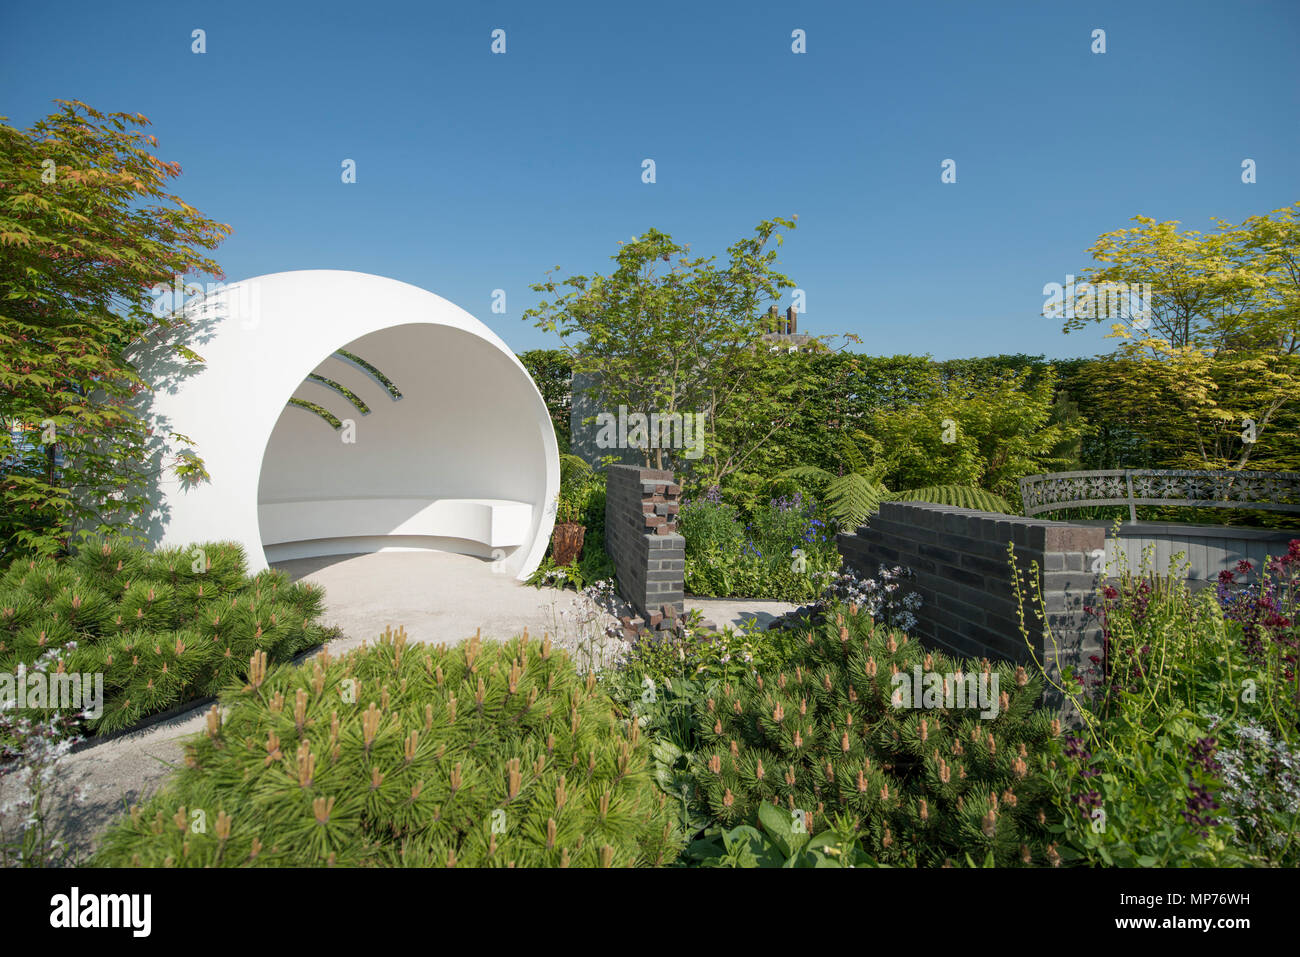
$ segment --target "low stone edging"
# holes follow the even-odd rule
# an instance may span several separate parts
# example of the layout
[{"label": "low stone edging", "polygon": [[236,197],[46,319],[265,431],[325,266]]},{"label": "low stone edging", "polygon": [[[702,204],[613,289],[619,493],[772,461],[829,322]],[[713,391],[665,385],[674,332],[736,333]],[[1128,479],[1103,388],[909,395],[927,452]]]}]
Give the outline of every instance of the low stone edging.
[{"label": "low stone edging", "polygon": [[[218,696],[207,696],[180,703],[160,712],[146,716],[131,726],[101,735],[95,735],[84,738],[69,749],[70,753],[79,753],[127,736],[141,732],[178,716],[202,709],[206,710],[219,701]],[[298,666],[324,649],[324,643],[300,652],[286,663],[290,665]]]}]

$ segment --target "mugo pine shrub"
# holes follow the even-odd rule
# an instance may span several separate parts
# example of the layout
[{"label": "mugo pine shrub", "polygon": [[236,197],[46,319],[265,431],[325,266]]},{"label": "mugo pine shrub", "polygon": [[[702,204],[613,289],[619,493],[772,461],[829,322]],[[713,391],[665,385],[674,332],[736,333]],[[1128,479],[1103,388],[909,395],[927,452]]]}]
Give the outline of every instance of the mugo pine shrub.
[{"label": "mugo pine shrub", "polygon": [[374,646],[267,672],[263,657],[253,660],[246,687],[223,698],[226,714],[214,706],[206,729],[187,746],[186,765],[153,800],[133,810],[106,835],[97,863],[114,866],[366,866],[621,866],[668,863],[677,855],[672,806],[650,777],[647,745],[636,723],[616,720],[611,701],[591,675],[581,678],[564,651],[523,636],[503,645],[472,640],[453,648],[407,645],[404,631],[389,631]]},{"label": "mugo pine shrub", "polygon": [[[1038,706],[1040,680],[1013,665],[965,664],[926,651],[904,634],[879,625],[854,605],[839,605],[805,634],[801,647],[782,668],[728,682],[696,712],[701,740],[697,774],[712,818],[725,828],[756,822],[763,801],[789,812],[809,836],[847,817],[852,820],[864,849],[876,862],[924,866],[948,863],[1056,864],[1060,859],[1051,840],[1054,816],[1045,772],[1052,742],[1061,725]],[[953,692],[940,708],[896,707],[894,675],[914,676],[917,667]],[[957,707],[956,683],[972,674],[991,693],[987,707]]]},{"label": "mugo pine shrub", "polygon": [[101,733],[127,728],[146,716],[195,698],[215,694],[231,680],[240,678],[257,650],[281,661],[321,642],[325,634],[316,621],[323,604],[323,592],[308,583],[291,584],[282,572],[268,570],[248,578],[243,548],[233,543],[213,543],[148,552],[119,540],[89,542],[73,557],[62,561],[49,558],[16,561],[0,578],[0,672],[15,674],[20,663],[28,673],[47,667],[70,673],[104,675],[104,711],[88,722],[90,730]]}]

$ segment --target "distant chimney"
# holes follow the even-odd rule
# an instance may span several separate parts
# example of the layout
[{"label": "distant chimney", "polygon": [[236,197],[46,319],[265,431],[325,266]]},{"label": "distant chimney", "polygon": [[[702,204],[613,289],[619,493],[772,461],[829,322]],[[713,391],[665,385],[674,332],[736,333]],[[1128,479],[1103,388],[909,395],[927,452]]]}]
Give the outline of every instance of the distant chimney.
[{"label": "distant chimney", "polygon": [[797,329],[797,314],[794,306],[792,304],[787,311],[787,332],[790,334],[795,334]]}]

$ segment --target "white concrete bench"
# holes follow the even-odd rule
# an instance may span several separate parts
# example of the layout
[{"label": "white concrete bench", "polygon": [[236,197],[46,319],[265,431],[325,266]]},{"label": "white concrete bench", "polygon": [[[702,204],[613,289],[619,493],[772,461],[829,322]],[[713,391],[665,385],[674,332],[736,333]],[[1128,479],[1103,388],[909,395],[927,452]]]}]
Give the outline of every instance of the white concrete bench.
[{"label": "white concrete bench", "polygon": [[526,541],[533,519],[533,507],[529,503],[496,499],[476,499],[359,498],[353,499],[306,500],[258,504],[258,513],[262,543],[267,547],[310,541],[365,540],[392,536],[395,541],[426,538],[467,540],[494,549],[518,546]]}]

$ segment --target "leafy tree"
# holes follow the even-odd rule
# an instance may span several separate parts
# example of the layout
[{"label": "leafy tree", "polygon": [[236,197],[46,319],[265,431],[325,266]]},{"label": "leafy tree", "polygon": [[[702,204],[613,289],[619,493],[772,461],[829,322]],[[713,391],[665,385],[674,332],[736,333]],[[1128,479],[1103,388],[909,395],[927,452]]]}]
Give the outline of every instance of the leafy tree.
[{"label": "leafy tree", "polygon": [[1060,450],[1070,449],[1082,431],[1082,423],[1061,411],[1054,402],[1056,372],[1048,366],[1031,384],[1029,372],[995,372],[985,375],[967,371],[947,372],[938,364],[931,367],[913,404],[879,408],[868,414],[864,425],[830,443],[837,459],[830,469],[806,463],[784,471],[777,477],[810,483],[818,487],[825,497],[828,513],[846,527],[856,527],[885,500],[915,500],[1012,513],[1020,477],[1072,463]]},{"label": "leafy tree", "polygon": [[1121,341],[1112,360],[1085,367],[1086,386],[1102,418],[1134,425],[1161,466],[1244,469],[1252,460],[1290,468],[1300,455],[1295,438],[1300,391],[1300,204],[1247,220],[1237,227],[1217,219],[1218,233],[1178,232],[1178,223],[1135,217],[1140,226],[1103,235],[1090,250],[1098,264],[1083,276],[1089,283],[1148,283],[1153,291],[1149,318],[1132,314],[1075,316],[1065,322],[1066,333],[1110,317],[1124,320],[1112,325],[1112,336]]},{"label": "leafy tree", "polygon": [[687,464],[689,483],[700,488],[729,485],[747,511],[759,506],[766,480],[784,465],[823,457],[827,439],[847,426],[842,398],[855,366],[853,358],[833,350],[817,340],[812,347],[793,354],[778,346],[775,351],[760,345],[739,357],[735,367],[738,382],[724,395],[718,395],[707,409],[714,429],[704,458]]},{"label": "leafy tree", "polygon": [[1197,348],[1163,349],[1158,358],[1125,352],[1085,368],[1091,402],[1090,412],[1101,420],[1125,422],[1142,437],[1142,445],[1128,449],[1138,457],[1122,456],[1113,467],[1144,467],[1149,464],[1163,467],[1205,469],[1276,468],[1287,470],[1300,467],[1300,444],[1296,442],[1299,405],[1295,398],[1300,387],[1300,357],[1251,355],[1211,358]]},{"label": "leafy tree", "polygon": [[978,380],[1013,373],[1025,373],[1027,383],[1035,383],[1051,365],[1043,356],[1031,356],[1024,354],[1005,354],[996,356],[945,360],[933,364],[944,381],[952,379]]},{"label": "leafy tree", "polygon": [[1060,415],[1054,407],[1056,375],[1049,367],[1032,383],[1028,372],[1008,372],[985,377],[954,375],[944,379],[936,376],[927,397],[913,405],[895,410],[880,410],[864,428],[884,452],[889,464],[884,479],[894,487],[915,488],[939,485],[962,485],[986,490],[1014,502],[1018,500],[1018,479],[1024,475],[1053,470],[1073,461],[1061,454],[1079,434],[1083,426]]},{"label": "leafy tree", "polygon": [[[574,371],[596,375],[599,403],[611,413],[621,405],[634,412],[664,416],[705,413],[706,431],[740,396],[755,397],[747,388],[747,377],[764,364],[758,353],[766,306],[795,284],[773,267],[783,236],[779,229],[794,229],[795,222],[779,218],[758,224],[754,234],[729,246],[725,264],[712,257],[692,257],[688,248],[655,228],[625,244],[613,258],[617,268],[607,276],[576,275],[561,281],[549,278],[531,288],[550,297],[523,315],[543,330],[559,334]],[[670,464],[670,452],[652,442],[644,451],[646,464],[662,468]],[[742,453],[732,449],[718,471],[734,470]],[[762,435],[749,434],[746,441],[762,442]],[[718,455],[715,441],[710,454]]]},{"label": "leafy tree", "polygon": [[1110,393],[1095,374],[1095,367],[1114,361],[1111,357],[1056,360],[1054,364],[1059,374],[1058,406],[1063,410],[1087,410],[1087,416],[1081,418],[1083,429],[1072,455],[1076,462],[1072,467],[1080,470],[1129,468],[1155,468],[1159,463],[1141,425],[1130,417],[1108,414]]},{"label": "leafy tree", "polygon": [[1267,215],[1250,217],[1239,228],[1220,223],[1235,253],[1228,271],[1233,282],[1249,291],[1252,303],[1246,313],[1246,328],[1235,343],[1236,351],[1248,350],[1291,356],[1300,354],[1300,208],[1299,201],[1293,207],[1278,209]]},{"label": "leafy tree", "polygon": [[823,400],[833,406],[835,419],[847,425],[862,426],[876,411],[903,409],[915,403],[932,388],[932,375],[934,364],[928,357],[904,355],[888,356],[855,355],[843,357],[851,366],[841,394],[828,393]]},{"label": "leafy tree", "polygon": [[[1191,347],[1216,351],[1235,339],[1250,308],[1250,293],[1233,273],[1234,240],[1226,234],[1208,236],[1196,231],[1178,232],[1178,221],[1158,222],[1146,216],[1135,216],[1138,226],[1103,234],[1089,250],[1098,265],[1082,270],[1072,316],[1065,317],[1064,332],[1076,331],[1096,322],[1115,320],[1131,328],[1149,330],[1152,341],[1164,341],[1174,348]],[[1107,285],[1150,286],[1149,316],[1139,316],[1136,303],[1123,296],[1108,304],[1101,290]]]},{"label": "leafy tree", "polygon": [[[154,315],[147,292],[192,272],[219,275],[219,266],[204,255],[229,234],[230,228],[207,219],[164,187],[181,169],[152,155],[157,139],[141,131],[149,122],[140,114],[102,113],[76,101],[58,101],[60,108],[25,131],[0,123],[0,430],[0,556],[16,550],[49,553],[65,546],[76,529],[128,532],[147,502],[136,480],[146,478],[147,425],[129,400],[147,387],[128,357],[128,350],[151,334],[175,336],[185,320]],[[202,463],[190,453],[174,464],[181,476],[201,476]],[[202,361],[177,341],[174,350],[184,361]]]}]

